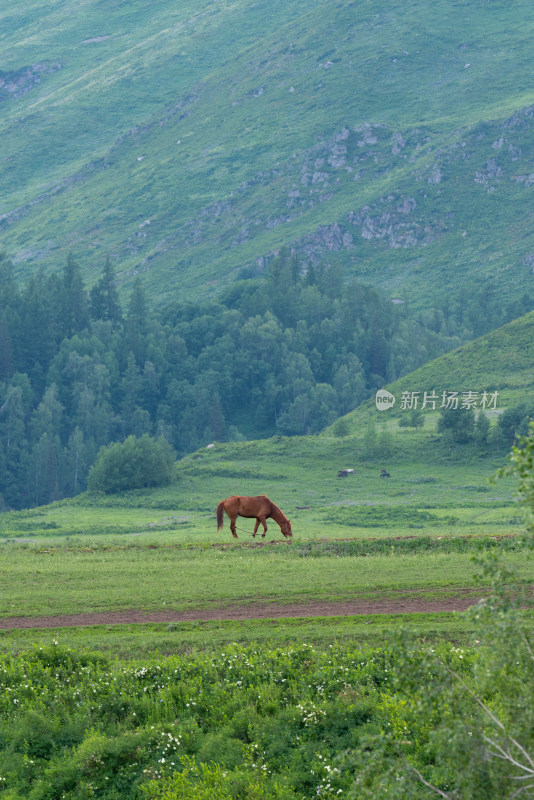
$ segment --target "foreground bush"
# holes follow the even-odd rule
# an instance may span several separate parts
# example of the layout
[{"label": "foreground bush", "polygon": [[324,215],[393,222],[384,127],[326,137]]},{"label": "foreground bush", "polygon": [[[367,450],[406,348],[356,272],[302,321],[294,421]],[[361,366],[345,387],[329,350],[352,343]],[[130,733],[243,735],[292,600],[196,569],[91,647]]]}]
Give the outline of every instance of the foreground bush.
[{"label": "foreground bush", "polygon": [[529,798],[530,783],[519,784],[533,746],[533,711],[529,702],[534,675],[528,619],[516,610],[477,609],[481,624],[493,633],[488,649],[481,643],[469,650],[447,645],[414,647],[400,640],[394,648],[363,648],[349,642],[320,649],[305,645],[271,649],[264,645],[229,645],[221,654],[191,653],[139,663],[112,662],[97,654],[84,654],[55,644],[11,657],[0,657],[0,792],[10,800],[35,800],[103,798],[107,800],[301,800],[311,798],[430,798],[438,794],[451,800],[511,797],[523,785]]},{"label": "foreground bush", "polygon": [[377,705],[381,687],[387,686],[389,654],[381,649],[364,651],[357,647],[333,647],[321,652],[305,645],[271,650],[264,646],[230,646],[222,653],[175,656],[139,664],[110,662],[98,655],[80,653],[55,645],[0,659],[0,787],[11,800],[57,798],[145,798],[169,800],[180,798],[237,798],[285,800],[315,797],[320,786],[327,797],[327,783],[337,790],[350,781],[330,775],[336,753],[357,747],[363,732],[371,733],[382,714]]},{"label": "foreground bush", "polygon": [[114,493],[126,490],[168,485],[172,481],[175,458],[175,454],[168,442],[162,437],[155,439],[145,434],[141,437],[129,436],[124,442],[112,444],[101,449],[89,474],[88,487],[90,491],[99,491],[107,493]]}]

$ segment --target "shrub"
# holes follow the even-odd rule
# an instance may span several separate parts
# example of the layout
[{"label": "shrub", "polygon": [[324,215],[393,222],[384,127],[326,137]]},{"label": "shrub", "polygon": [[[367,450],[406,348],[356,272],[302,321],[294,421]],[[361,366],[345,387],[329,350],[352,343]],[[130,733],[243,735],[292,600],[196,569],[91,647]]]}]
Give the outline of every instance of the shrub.
[{"label": "shrub", "polygon": [[247,800],[282,800],[284,795],[281,789],[261,774],[255,774],[245,770],[223,771],[219,764],[196,764],[192,759],[184,758],[182,762],[183,769],[169,777],[152,781],[145,786],[144,790],[147,800],[234,800],[234,798],[247,798]]},{"label": "shrub", "polygon": [[526,403],[522,403],[505,409],[498,419],[498,424],[508,444],[514,443],[516,436],[526,435],[528,431],[528,424],[534,413],[534,407]]},{"label": "shrub", "polygon": [[413,427],[415,428],[424,426],[425,419],[423,413],[420,409],[414,409],[409,414],[401,416],[398,423],[399,427]]},{"label": "shrub", "polygon": [[464,444],[472,440],[475,426],[475,414],[472,408],[460,407],[462,408],[445,408],[441,409],[438,423],[437,430],[455,443]]},{"label": "shrub", "polygon": [[518,487],[516,491],[516,496],[525,513],[529,531],[534,534],[534,421],[531,421],[528,427],[528,433],[519,437],[517,445],[512,448],[509,458],[509,464],[496,473],[501,476],[510,475],[518,479]]},{"label": "shrub", "polygon": [[130,436],[123,442],[103,447],[99,452],[95,463],[91,468],[88,480],[89,491],[99,491],[107,493],[114,493],[126,490],[168,485],[172,480],[175,454],[168,442],[162,437],[155,439],[146,434],[141,437]]}]

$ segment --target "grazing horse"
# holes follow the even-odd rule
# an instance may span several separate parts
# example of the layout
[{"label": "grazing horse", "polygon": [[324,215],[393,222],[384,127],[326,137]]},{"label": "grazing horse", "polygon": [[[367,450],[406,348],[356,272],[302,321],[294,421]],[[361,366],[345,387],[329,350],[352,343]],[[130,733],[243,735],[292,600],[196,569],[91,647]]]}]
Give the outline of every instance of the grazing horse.
[{"label": "grazing horse", "polygon": [[283,513],[278,506],[265,495],[253,497],[241,496],[232,496],[220,502],[217,507],[217,532],[224,526],[224,511],[230,517],[230,528],[234,538],[238,538],[235,524],[237,516],[256,519],[253,535],[255,538],[260,522],[263,526],[262,538],[265,536],[267,530],[266,519],[270,517],[279,525],[282,533],[287,538],[292,536],[291,522]]}]

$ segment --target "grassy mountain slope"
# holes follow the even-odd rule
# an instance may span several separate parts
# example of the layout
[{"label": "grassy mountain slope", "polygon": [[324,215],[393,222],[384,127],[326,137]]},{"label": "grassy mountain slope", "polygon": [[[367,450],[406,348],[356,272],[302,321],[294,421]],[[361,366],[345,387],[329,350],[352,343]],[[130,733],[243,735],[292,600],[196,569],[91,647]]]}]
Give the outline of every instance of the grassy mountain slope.
[{"label": "grassy mountain slope", "polygon": [[[378,413],[378,418],[389,417],[397,419],[402,414],[401,401],[403,392],[419,394],[419,407],[425,392],[435,391],[441,400],[442,392],[477,392],[479,408],[483,392],[498,393],[494,416],[508,407],[531,402],[534,394],[534,311],[429,362],[386,387],[396,398],[395,407],[377,413],[374,398],[348,414],[347,419],[359,424],[363,415]],[[427,409],[426,414],[433,417],[432,412]]]},{"label": "grassy mountain slope", "polygon": [[292,245],[303,258],[337,260],[350,272],[422,303],[446,293],[453,275],[456,287],[467,290],[486,278],[511,298],[531,287],[534,235],[529,208],[533,89],[530,47],[532,24],[527,3],[473,2],[391,2],[386,10],[377,2],[255,2],[239,0],[144,4],[92,0],[75,9],[65,0],[20,4],[7,0],[0,12],[2,133],[0,243],[14,259],[22,277],[39,265],[58,268],[70,250],[77,254],[91,283],[109,252],[125,286],[141,271],[154,298],[162,300],[169,292],[203,295],[232,279],[238,267],[257,264],[282,245]]}]

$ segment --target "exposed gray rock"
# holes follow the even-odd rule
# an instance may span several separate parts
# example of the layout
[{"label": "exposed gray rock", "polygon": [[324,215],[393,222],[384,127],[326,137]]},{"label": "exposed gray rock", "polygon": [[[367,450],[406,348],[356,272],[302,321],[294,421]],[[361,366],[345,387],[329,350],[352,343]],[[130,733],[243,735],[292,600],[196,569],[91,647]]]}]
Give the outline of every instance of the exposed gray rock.
[{"label": "exposed gray rock", "polygon": [[349,137],[350,133],[349,129],[345,127],[339,132],[334,134],[333,139],[334,142],[337,142],[344,141]]},{"label": "exposed gray rock", "polygon": [[416,208],[417,204],[413,197],[404,197],[397,205],[397,211],[402,214],[406,215],[412,212]]},{"label": "exposed gray rock", "polygon": [[427,245],[438,237],[438,232],[416,220],[407,222],[405,217],[413,212],[417,205],[414,198],[406,197],[399,199],[391,195],[386,198],[381,198],[380,205],[387,207],[381,209],[377,207],[364,206],[358,211],[351,212],[348,217],[349,222],[360,229],[360,236],[367,241],[375,239],[384,241],[390,248],[407,248]]},{"label": "exposed gray rock", "polygon": [[530,173],[532,174],[526,175],[512,176],[512,181],[522,184],[526,187],[529,187],[534,184],[534,173]]},{"label": "exposed gray rock", "polygon": [[244,229],[239,231],[235,238],[233,240],[231,245],[233,249],[238,246],[249,240],[250,237],[248,229]]},{"label": "exposed gray rock", "polygon": [[317,171],[313,173],[311,181],[312,185],[316,185],[320,183],[324,183],[328,186],[328,181],[329,175],[325,172]]},{"label": "exposed gray rock", "polygon": [[438,165],[434,165],[429,176],[428,181],[429,184],[437,184],[441,183],[442,179],[442,175],[441,170]]},{"label": "exposed gray rock", "polygon": [[[474,177],[475,183],[488,187],[489,187],[491,182],[503,176],[503,171],[494,158],[490,158],[487,162],[485,171],[476,171]],[[494,186],[489,188],[494,189]]]},{"label": "exposed gray rock", "polygon": [[61,70],[62,66],[61,64],[38,63],[33,65],[25,67],[15,71],[4,72],[0,71],[0,100],[12,97],[20,97],[24,95],[36,86],[41,83],[41,76],[50,74]]},{"label": "exposed gray rock", "polygon": [[406,140],[404,138],[401,133],[395,133],[392,138],[392,149],[391,151],[393,155],[398,155],[402,150],[406,144]]},{"label": "exposed gray rock", "polygon": [[321,252],[329,251],[331,252],[354,247],[352,234],[343,230],[337,222],[331,225],[321,226],[314,232],[305,237],[294,245],[295,252],[299,252],[309,257],[313,262]]},{"label": "exposed gray rock", "polygon": [[328,159],[328,163],[334,168],[339,168],[343,166],[346,162],[347,146],[340,144],[336,144],[332,149],[331,154]]}]

